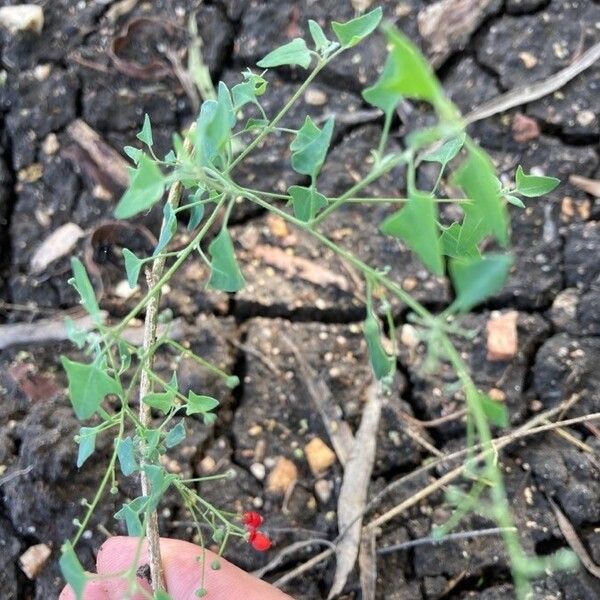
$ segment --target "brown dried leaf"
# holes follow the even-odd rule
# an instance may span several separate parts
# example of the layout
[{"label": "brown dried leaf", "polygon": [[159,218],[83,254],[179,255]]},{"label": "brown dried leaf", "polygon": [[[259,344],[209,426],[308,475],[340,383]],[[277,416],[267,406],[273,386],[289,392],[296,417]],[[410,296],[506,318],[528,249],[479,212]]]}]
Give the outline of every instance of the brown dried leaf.
[{"label": "brown dried leaf", "polygon": [[376,537],[373,529],[367,529],[363,534],[360,546],[359,553],[360,580],[362,595],[362,600],[375,600],[376,594],[377,568]]},{"label": "brown dried leaf", "polygon": [[128,163],[121,155],[104,141],[97,132],[81,119],[76,119],[68,125],[67,132],[80,149],[79,153],[73,150],[66,150],[66,156],[70,158],[88,170],[93,178],[104,187],[111,187],[126,188],[129,182]]},{"label": "brown dried leaf", "polygon": [[494,0],[440,0],[421,9],[418,15],[418,31],[425,41],[430,60],[434,67],[439,66],[455,50],[463,49],[473,33],[488,15],[490,6],[494,4]]},{"label": "brown dried leaf", "polygon": [[345,586],[348,576],[354,567],[358,554],[361,538],[362,516],[366,503],[369,484],[375,457],[377,432],[379,425],[383,400],[383,392],[379,383],[375,382],[369,387],[368,400],[364,407],[360,425],[356,433],[352,449],[345,467],[343,480],[338,500],[338,530],[344,533],[336,548],[336,570],[332,587],[328,595],[328,599],[340,593]]},{"label": "brown dried leaf", "polygon": [[67,223],[59,227],[43,240],[33,253],[30,262],[30,273],[36,275],[41,273],[52,263],[62,257],[70,254],[80,238],[84,236],[85,232],[75,223]]},{"label": "brown dried leaf", "polygon": [[560,530],[568,544],[578,557],[584,567],[596,578],[600,579],[600,568],[591,558],[578,536],[573,526],[554,501],[548,497],[548,501],[552,508],[558,523]]},{"label": "brown dried leaf", "polygon": [[130,77],[146,80],[160,81],[173,75],[173,68],[170,62],[153,58],[145,64],[126,59],[122,55],[128,48],[136,46],[135,32],[149,26],[149,25],[163,30],[162,38],[168,46],[168,38],[172,38],[176,30],[176,26],[167,21],[149,17],[137,17],[130,20],[121,31],[118,36],[114,37],[108,50],[108,54],[117,69],[124,74]]},{"label": "brown dried leaf", "polygon": [[571,175],[569,178],[569,182],[576,187],[595,197],[600,198],[600,180],[595,180],[580,176],[576,175]]}]

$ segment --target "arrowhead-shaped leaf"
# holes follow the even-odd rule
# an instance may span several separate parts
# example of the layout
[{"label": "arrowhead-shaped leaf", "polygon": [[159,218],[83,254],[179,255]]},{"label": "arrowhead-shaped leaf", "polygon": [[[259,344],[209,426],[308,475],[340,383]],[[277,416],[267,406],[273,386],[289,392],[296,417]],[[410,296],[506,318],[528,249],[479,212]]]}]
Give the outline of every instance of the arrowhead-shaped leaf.
[{"label": "arrowhead-shaped leaf", "polygon": [[437,207],[435,201],[430,195],[422,193],[414,193],[407,203],[403,208],[386,219],[381,226],[381,231],[386,234],[398,238],[407,244],[417,255],[424,264],[434,273],[440,276],[444,274],[444,267],[437,223]]},{"label": "arrowhead-shaped leaf", "polygon": [[128,283],[130,288],[133,289],[136,287],[140,271],[144,261],[140,259],[132,252],[129,249],[123,248],[123,254]]},{"label": "arrowhead-shaped leaf", "polygon": [[82,600],[87,581],[87,575],[76,555],[71,542],[68,541],[63,544],[61,551],[61,557],[59,560],[59,566],[64,579],[70,586],[74,593],[77,600]]},{"label": "arrowhead-shaped leaf", "polygon": [[150,158],[146,154],[142,154],[139,159],[138,165],[136,169],[130,169],[130,178],[129,187],[121,198],[115,210],[115,217],[119,219],[129,218],[139,213],[150,209],[156,202],[160,200],[163,194],[165,186],[165,178],[156,163]]},{"label": "arrowhead-shaped leaf", "polygon": [[304,40],[300,38],[296,38],[288,43],[272,51],[257,63],[257,66],[264,68],[269,68],[286,65],[298,65],[306,69],[310,65],[311,59],[311,55]]},{"label": "arrowhead-shaped leaf", "polygon": [[69,281],[75,288],[81,298],[81,302],[85,309],[93,318],[95,322],[101,321],[101,315],[100,311],[93,287],[90,281],[83,263],[78,258],[74,257],[70,260],[73,274],[73,278]]},{"label": "arrowhead-shaped leaf", "polygon": [[377,7],[368,13],[344,23],[332,22],[332,28],[342,47],[348,48],[353,47],[375,30],[382,18],[382,11],[381,7]]},{"label": "arrowhead-shaped leaf", "polygon": [[231,238],[227,229],[223,228],[210,244],[208,249],[211,260],[211,275],[208,283],[208,287],[226,292],[236,292],[244,287],[245,281],[237,263]]},{"label": "arrowhead-shaped leaf", "polygon": [[97,411],[106,395],[111,394],[121,395],[121,387],[119,383],[105,372],[95,363],[87,364],[75,362],[63,356],[61,361],[68,377],[70,399],[77,417],[81,420],[89,418]]},{"label": "arrowhead-shaped leaf", "polygon": [[375,84],[363,91],[363,98],[371,104],[380,108],[386,113],[391,113],[402,98],[409,98],[426,101],[433,105],[437,112],[446,118],[454,117],[455,113],[453,106],[444,96],[442,89],[431,68],[418,49],[410,42],[408,38],[391,25],[385,25],[384,29],[390,46],[390,50],[382,72]]},{"label": "arrowhead-shaped leaf", "polygon": [[301,221],[308,222],[314,218],[320,210],[327,206],[327,199],[315,189],[299,186],[291,186],[288,190],[288,194],[291,196],[295,215]]},{"label": "arrowhead-shaped leaf", "polygon": [[506,246],[508,242],[508,223],[506,209],[501,197],[501,185],[495,175],[495,171],[491,161],[485,152],[471,142],[467,141],[469,156],[456,171],[454,177],[455,183],[461,187],[467,197],[473,201],[469,207],[465,206],[465,212],[470,209],[473,214],[477,213],[476,220],[480,222],[478,226],[483,230],[491,232],[502,246]]},{"label": "arrowhead-shaped leaf", "polygon": [[79,432],[79,439],[78,443],[79,447],[77,459],[77,467],[80,468],[94,451],[97,432],[96,428],[82,427]]},{"label": "arrowhead-shaped leaf", "polygon": [[380,326],[379,322],[373,313],[369,312],[363,325],[363,329],[367,345],[368,353],[372,368],[376,378],[379,380],[389,375],[393,372],[395,362],[395,358],[387,354],[382,344]]},{"label": "arrowhead-shaped leaf", "polygon": [[554,177],[529,175],[525,174],[521,166],[519,165],[516,172],[516,192],[526,197],[538,197],[548,193],[555,189],[560,184],[560,180]]},{"label": "arrowhead-shaped leaf", "polygon": [[456,293],[456,298],[451,307],[454,311],[465,312],[483,301],[500,290],[504,284],[513,261],[509,255],[497,254],[458,260],[451,258],[449,268],[451,277]]},{"label": "arrowhead-shaped leaf", "polygon": [[191,391],[188,394],[188,401],[186,405],[186,414],[189,415],[201,413],[202,414],[212,411],[219,405],[219,401],[212,397],[204,395],[198,395]]},{"label": "arrowhead-shaped leaf", "polygon": [[331,139],[334,125],[334,120],[332,116],[326,121],[322,129],[318,128],[309,116],[307,116],[303,125],[290,145],[292,153],[292,167],[299,173],[315,177],[321,169],[327,153]]}]

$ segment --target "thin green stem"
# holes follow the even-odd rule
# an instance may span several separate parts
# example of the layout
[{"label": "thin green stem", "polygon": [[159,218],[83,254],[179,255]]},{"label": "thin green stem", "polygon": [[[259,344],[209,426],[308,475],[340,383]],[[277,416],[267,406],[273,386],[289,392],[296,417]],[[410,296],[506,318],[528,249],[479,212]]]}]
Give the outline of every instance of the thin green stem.
[{"label": "thin green stem", "polygon": [[209,230],[216,220],[221,207],[223,206],[225,199],[221,198],[218,202],[213,212],[207,220],[204,225],[188,245],[183,249],[174,263],[169,267],[158,281],[135,306],[121,321],[118,325],[107,330],[107,334],[114,338],[118,338],[129,322],[139,314],[142,309],[144,309],[150,299],[157,295],[163,287],[177,271],[183,263],[194,250]]},{"label": "thin green stem", "polygon": [[235,158],[226,171],[226,174],[230,172],[249,154],[272,132],[280,121],[297,101],[315,78],[324,67],[341,53],[344,49],[340,48],[325,59],[318,58],[318,62],[313,70],[290,98],[289,100],[265,128],[261,130],[260,134]]},{"label": "thin green stem", "polygon": [[72,540],[72,546],[75,548],[95,511],[98,504],[103,495],[108,483],[111,478],[111,473],[115,466],[117,458],[117,450],[119,442],[122,440],[124,434],[125,420],[125,409],[122,405],[120,413],[119,431],[115,439],[114,448],[105,473],[97,489],[94,497],[88,508],[84,517],[75,535]]},{"label": "thin green stem", "polygon": [[363,189],[389,171],[398,166],[407,162],[412,156],[412,150],[408,150],[384,162],[376,164],[370,172],[361,180],[347,190],[343,195],[339,197],[310,222],[310,226],[314,227],[319,224],[335,211],[350,198],[355,197],[358,192]]}]

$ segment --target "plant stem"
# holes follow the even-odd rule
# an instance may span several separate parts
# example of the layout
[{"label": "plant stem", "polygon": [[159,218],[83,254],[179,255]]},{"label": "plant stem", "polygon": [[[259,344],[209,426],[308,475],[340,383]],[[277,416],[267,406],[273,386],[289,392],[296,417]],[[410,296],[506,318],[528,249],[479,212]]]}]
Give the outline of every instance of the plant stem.
[{"label": "plant stem", "polygon": [[309,224],[294,217],[288,213],[272,205],[242,187],[236,187],[235,193],[242,195],[251,201],[278,215],[288,222],[305,231],[370,278],[393,293],[428,324],[436,322],[435,316],[431,313],[407,292],[382,274],[359,259],[350,252],[342,248],[321,233],[313,229]]},{"label": "plant stem", "polygon": [[230,172],[256,147],[260,144],[265,137],[270,134],[285,115],[296,102],[314,79],[323,68],[343,51],[342,47],[325,59],[319,59],[316,66],[313,70],[275,117],[245,149],[244,151],[239,154],[229,166],[226,172]]},{"label": "plant stem", "polygon": [[122,320],[119,324],[112,329],[108,330],[108,334],[117,339],[131,320],[138,315],[140,311],[146,307],[151,298],[159,294],[162,287],[174,274],[188,257],[192,253],[214,223],[224,202],[224,199],[220,199],[214,210],[198,233],[188,245],[179,255],[172,265],[166,270],[162,276],[146,294]]},{"label": "plant stem", "polygon": [[[146,274],[149,290],[157,290],[148,299],[145,316],[143,344],[144,355],[139,387],[139,419],[142,426],[150,429],[151,421],[151,407],[143,402],[143,398],[152,391],[152,380],[148,373],[152,368],[157,337],[158,314],[161,294],[162,280],[164,272],[166,257],[159,255],[153,262],[152,267]],[[154,592],[166,589],[160,549],[160,538],[157,512],[155,508],[147,516],[146,536],[148,544],[148,553],[150,565],[151,585]],[[140,479],[143,496],[151,496],[152,492],[150,481],[144,469],[147,463],[144,457],[144,448],[142,445],[140,461]],[[179,205],[183,188],[180,181],[176,181],[170,188],[167,201],[174,209]],[[184,143],[184,151],[189,154],[192,150],[192,145],[188,135]]]},{"label": "plant stem", "polygon": [[395,167],[408,161],[413,154],[413,150],[408,150],[391,159],[375,166],[365,177],[350,188],[341,196],[339,197],[311,221],[310,224],[313,227],[320,223],[336,210],[350,198],[355,197],[356,193],[363,189],[371,183]]}]

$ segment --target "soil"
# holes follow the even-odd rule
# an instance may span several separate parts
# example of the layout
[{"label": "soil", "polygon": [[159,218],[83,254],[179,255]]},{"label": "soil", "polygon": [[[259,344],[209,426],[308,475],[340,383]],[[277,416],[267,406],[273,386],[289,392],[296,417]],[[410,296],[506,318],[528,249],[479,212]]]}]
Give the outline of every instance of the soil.
[{"label": "soil", "polygon": [[[204,56],[214,81],[236,82],[239,73],[280,43],[306,33],[307,18],[325,22],[354,15],[350,1],[194,0],[142,2],[115,19],[116,2],[45,1],[43,34],[0,32],[0,171],[0,325],[59,317],[76,305],[66,254],[34,275],[29,264],[38,245],[62,224],[75,223],[85,231],[74,250],[82,256],[91,246],[104,308],[117,318],[137,301],[119,296],[120,239],[143,248],[150,234],[157,234],[160,212],[152,211],[123,234],[105,226],[123,189],[69,135],[68,125],[81,118],[114,150],[133,143],[146,111],[151,117],[158,153],[168,148],[171,132],[192,122],[194,109],[163,51],[165,44],[181,57],[187,42],[186,18],[195,12]],[[234,211],[233,239],[248,285],[236,295],[202,291],[207,272],[201,260],[189,262],[173,280],[162,303],[182,322],[183,336],[196,352],[240,377],[242,385],[232,392],[197,364],[161,353],[156,367],[167,377],[175,367],[182,387],[217,396],[222,404],[217,422],[211,428],[191,419],[186,441],[169,455],[168,468],[194,477],[232,468],[234,477],[200,490],[205,497],[233,510],[261,509],[277,548],[303,539],[336,537],[336,505],[344,470],[337,462],[315,477],[302,452],[314,437],[331,444],[292,349],[295,345],[330,390],[344,421],[357,428],[370,379],[361,329],[363,282],[334,256],[280,220],[244,204]],[[480,309],[459,322],[476,336],[457,343],[480,387],[505,399],[512,426],[579,393],[581,397],[569,416],[600,411],[600,201],[568,184],[569,174],[600,179],[600,65],[595,65],[554,94],[473,125],[471,131],[494,158],[501,177],[510,177],[517,166],[560,177],[563,183],[545,199],[511,212],[515,267],[505,288]],[[81,500],[92,497],[111,443],[100,436],[94,460],[76,470],[74,436],[79,426],[70,408],[58,356],[76,354],[70,344],[53,342],[10,347],[0,351],[0,597],[4,599],[55,599],[62,585],[56,562],[61,543],[73,533],[72,520],[82,515]],[[600,39],[600,5],[594,0],[509,0],[492,3],[465,44],[455,45],[437,70],[449,95],[465,113],[499,93],[551,75]],[[526,550],[546,554],[566,546],[548,499],[557,502],[596,563],[600,563],[600,476],[597,457],[581,449],[583,443],[600,452],[598,429],[569,428],[578,445],[551,432],[511,447],[501,460],[514,515]],[[514,598],[506,556],[499,540],[490,537],[420,547],[378,556],[377,599],[497,599]],[[378,139],[382,121],[365,112],[359,91],[376,77],[386,45],[376,34],[325,71],[282,125],[298,126],[306,113],[320,120],[332,111],[353,119],[338,118],[330,157],[318,183],[324,194],[337,195],[368,169],[369,150]],[[432,373],[425,371],[423,347],[411,341],[405,306],[393,305],[402,346],[394,392],[384,405],[370,496],[424,462],[430,454],[409,435],[407,424],[446,416],[462,407],[464,399],[447,388],[453,379],[443,364]],[[444,306],[452,296],[446,282],[427,273],[406,248],[376,233],[375,227],[393,209],[380,205],[364,208],[352,203],[323,225],[326,234],[377,268],[389,267],[393,278],[433,310]],[[289,169],[289,137],[283,134],[255,152],[236,176],[251,187],[279,191],[304,180]],[[435,494],[383,528],[377,543],[382,546],[424,537],[450,514],[442,494]],[[80,544],[80,557],[89,569],[106,532],[123,533],[122,523],[112,517],[124,499],[138,495],[133,478],[102,502]],[[536,581],[534,599],[591,600],[600,597],[600,581],[584,570],[550,574]],[[517,310],[518,351],[512,360],[490,361],[486,349],[486,325],[491,317]],[[291,582],[285,590],[298,599],[325,599],[335,569],[331,559]],[[385,14],[424,49],[416,16],[431,1],[382,2]],[[457,449],[464,440],[464,423],[457,420],[418,430],[422,438],[442,451]],[[168,496],[160,515],[162,534],[193,540],[189,519],[175,496]],[[292,68],[272,73],[265,107],[270,113],[298,88],[300,74]],[[297,465],[298,482],[288,499],[267,490],[268,476],[282,456]],[[26,549],[40,542],[51,547],[52,556],[31,581],[17,562]],[[259,568],[270,559],[241,543],[230,545],[226,556],[246,569]],[[404,173],[399,169],[371,187],[369,195],[403,195]],[[389,509],[430,481],[423,476],[398,487],[374,512]],[[400,147],[401,134],[426,118],[417,106],[394,126],[391,144]],[[268,577],[275,578],[316,553],[316,545],[289,557]],[[483,516],[473,515],[460,524],[463,531],[491,526]],[[357,571],[350,578],[342,598],[361,598]],[[419,183],[425,186],[437,173],[423,168]],[[452,218],[452,207],[445,207],[442,218]],[[186,241],[183,226],[175,243]]]}]

